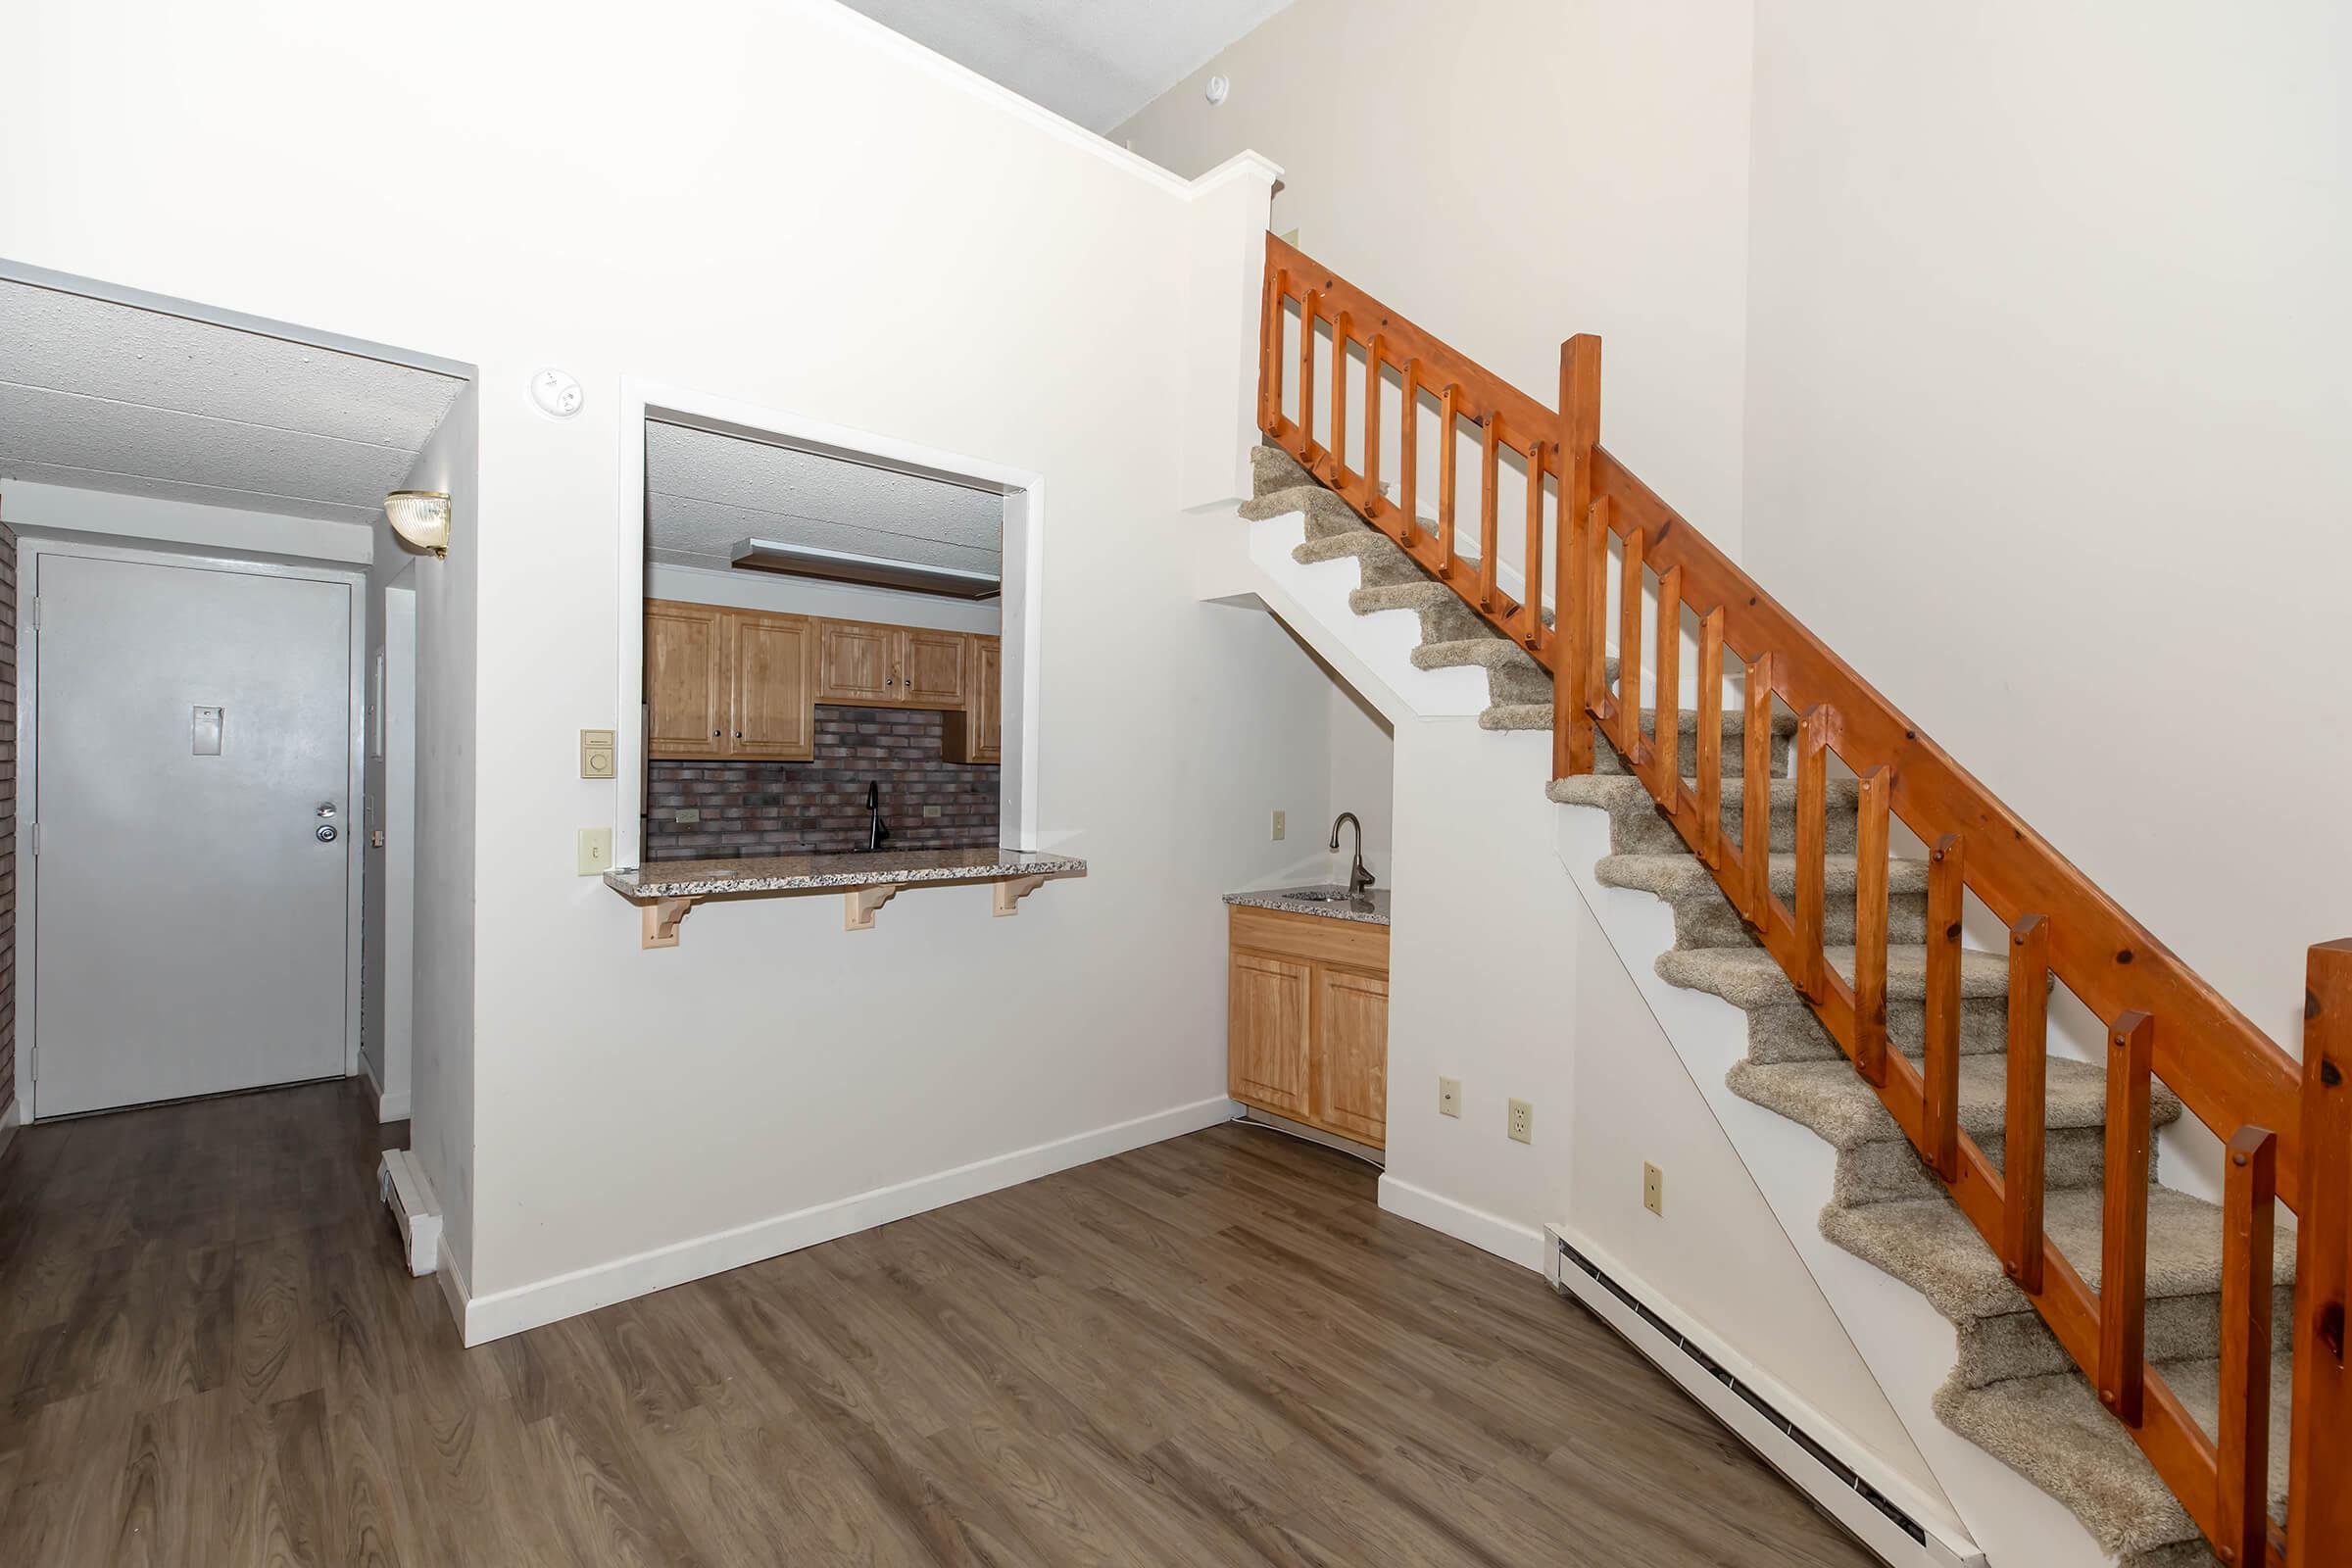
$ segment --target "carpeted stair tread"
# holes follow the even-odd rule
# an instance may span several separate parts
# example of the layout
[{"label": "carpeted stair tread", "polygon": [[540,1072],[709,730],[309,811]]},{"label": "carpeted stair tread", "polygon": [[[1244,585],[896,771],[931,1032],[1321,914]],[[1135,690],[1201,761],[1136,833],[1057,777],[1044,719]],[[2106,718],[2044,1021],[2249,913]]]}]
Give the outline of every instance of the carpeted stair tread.
[{"label": "carpeted stair tread", "polygon": [[[1794,985],[1773,956],[1761,946],[1736,949],[1675,949],[1661,955],[1654,965],[1660,977],[1685,988],[1705,991],[1740,1007],[1780,1006],[1798,1000]],[[1886,996],[1889,1003],[1924,1001],[1926,994],[1926,947],[1889,945],[1886,957]],[[1963,949],[1960,957],[1960,994],[1965,998],[2007,997],[2008,956]],[[1854,958],[1851,946],[1824,949],[1831,967],[1850,982]]]},{"label": "carpeted stair tread", "polygon": [[[1844,1060],[1771,1064],[1736,1063],[1729,1076],[1730,1087],[1743,1099],[1801,1123],[1841,1151],[1905,1137],[1873,1089]],[[2045,1064],[2045,1125],[2050,1132],[2104,1127],[2106,1116],[2105,1073],[2102,1066],[2055,1056]],[[1960,1057],[1958,1115],[1962,1130],[1977,1141],[1999,1138],[2004,1132],[2008,1063],[2004,1055],[1984,1054]],[[2158,1084],[2151,1091],[2151,1125],[2160,1127],[2178,1120],[2183,1109],[2178,1098]]]},{"label": "carpeted stair tread", "polygon": [[[2031,1310],[2030,1302],[2006,1277],[1998,1257],[1948,1197],[1825,1210],[1822,1223],[1828,1239],[1919,1291],[1945,1318],[1957,1321]],[[2151,1185],[2148,1201],[2146,1295],[2151,1298],[2217,1293],[2221,1275],[2222,1221],[2219,1206],[2171,1188]],[[2045,1194],[2044,1234],[2094,1291],[2101,1271],[2102,1191],[2097,1188],[2052,1190]],[[2281,1285],[2292,1283],[2294,1264],[2291,1227],[2279,1225],[2274,1279]]]},{"label": "carpeted stair tread", "polygon": [[1550,677],[1521,646],[1505,638],[1494,636],[1422,643],[1410,655],[1413,666],[1427,670],[1457,667],[1483,667],[1488,673],[1491,702],[1549,702],[1551,691]]},{"label": "carpeted stair tread", "polygon": [[[1642,781],[1631,775],[1598,772],[1554,780],[1547,786],[1548,798],[1558,804],[1600,808],[1610,813],[1610,847],[1613,854],[1689,854],[1688,846],[1669,818],[1655,807]],[[1826,781],[1825,852],[1850,855],[1856,847],[1858,784],[1851,778]],[[1770,845],[1773,850],[1790,851],[1794,849],[1796,783],[1792,778],[1775,777],[1765,781],[1770,793]],[[1742,775],[1722,778],[1721,823],[1727,837],[1735,846],[1742,842],[1747,779]]]},{"label": "carpeted stair tread", "polygon": [[[1648,892],[1663,900],[1722,893],[1711,870],[1693,855],[1611,855],[1596,862],[1595,879],[1607,886]],[[1930,861],[1890,858],[1887,884],[1889,897],[1926,893]],[[1853,854],[1824,856],[1825,891],[1828,896],[1852,898],[1857,886],[1859,860]],[[1776,854],[1768,857],[1768,877],[1773,892],[1785,900],[1793,898],[1797,863],[1794,854]]]},{"label": "carpeted stair tread", "polygon": [[1271,492],[1305,485],[1320,485],[1288,452],[1270,442],[1261,442],[1250,451],[1254,496],[1261,497]]},{"label": "carpeted stair tread", "polygon": [[1427,581],[1425,572],[1393,541],[1369,527],[1358,526],[1353,531],[1308,540],[1293,550],[1293,558],[1303,565],[1354,557],[1360,569],[1359,581],[1363,586]]},{"label": "carpeted stair tread", "polygon": [[[1494,731],[1551,730],[1553,718],[1553,705],[1549,702],[1498,704],[1481,713],[1481,727]],[[1722,776],[1739,776],[1744,772],[1744,713],[1733,710],[1722,714]],[[1784,772],[1796,722],[1794,715],[1775,711],[1773,729],[1772,764],[1774,773]],[[1679,758],[1694,765],[1698,722],[1695,710],[1685,709],[1678,713]],[[1595,747],[1597,772],[1625,772],[1626,762],[1604,736]],[[1654,711],[1644,710],[1642,734],[1654,738]],[[1609,658],[1607,679],[1614,681],[1616,660]]]},{"label": "carpeted stair tread", "polygon": [[1395,611],[1409,611],[1418,614],[1423,642],[1456,641],[1495,635],[1488,624],[1450,587],[1426,577],[1420,581],[1361,587],[1350,593],[1350,609],[1360,616]]},{"label": "carpeted stair tread", "polygon": [[[1954,1430],[2030,1478],[2069,1507],[2106,1550],[2132,1568],[2170,1568],[2217,1561],[2188,1517],[2123,1426],[2110,1416],[2081,1373],[2067,1372],[1967,1388],[1945,1387],[1936,1397],[1937,1414]],[[2162,1363],[2155,1369],[2209,1437],[2218,1430],[2220,1361],[2216,1358]],[[2291,1363],[2286,1355],[2276,1355],[2272,1367],[2270,1499],[2273,1517],[2283,1521],[2290,1423]]]},{"label": "carpeted stair tread", "polygon": [[1261,521],[1296,512],[1305,514],[1307,535],[1311,540],[1368,526],[1349,505],[1336,494],[1311,483],[1261,494],[1240,505],[1240,514],[1245,520]]}]

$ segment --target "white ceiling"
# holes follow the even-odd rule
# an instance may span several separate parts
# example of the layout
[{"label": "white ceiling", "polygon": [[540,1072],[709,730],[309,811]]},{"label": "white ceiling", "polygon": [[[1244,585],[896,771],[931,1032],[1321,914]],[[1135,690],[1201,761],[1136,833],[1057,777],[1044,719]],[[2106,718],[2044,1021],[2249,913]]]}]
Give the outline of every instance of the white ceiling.
[{"label": "white ceiling", "polygon": [[854,9],[1096,132],[1110,131],[1224,48],[1287,6],[1291,0],[845,0]]},{"label": "white ceiling", "polygon": [[0,279],[0,473],[15,478],[340,521],[370,522],[465,384],[459,378],[53,288]]},{"label": "white ceiling", "polygon": [[730,569],[733,547],[750,537],[922,564],[989,572],[1001,571],[1003,495],[823,455],[672,424],[647,422],[648,556],[668,564]]}]

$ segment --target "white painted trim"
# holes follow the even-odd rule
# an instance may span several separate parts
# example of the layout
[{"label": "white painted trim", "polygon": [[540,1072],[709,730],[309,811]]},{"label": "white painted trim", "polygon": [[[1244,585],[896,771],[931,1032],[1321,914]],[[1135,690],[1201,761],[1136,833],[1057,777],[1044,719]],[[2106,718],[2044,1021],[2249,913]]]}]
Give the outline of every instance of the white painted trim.
[{"label": "white painted trim", "polygon": [[[1555,1288],[1578,1298],[1799,1488],[1889,1562],[1929,1564],[1933,1568],[1982,1568],[1984,1557],[1973,1540],[1938,1523],[1943,1501],[1923,1496],[1914,1485],[1880,1462],[1870,1447],[1714,1332],[1677,1315],[1670,1298],[1578,1231],[1557,1223],[1545,1226],[1545,1274]],[[1929,1532],[1932,1546],[1922,1548],[1857,1494],[1824,1472],[1820,1462],[1690,1358],[1650,1324],[1598,1283],[1559,1257],[1557,1243],[1562,1241],[1674,1325],[1675,1331],[1785,1415]]]},{"label": "white painted trim", "polygon": [[[459,1276],[453,1299],[466,1345],[474,1346],[620,1301],[821,1243],[1145,1146],[1231,1121],[1239,1106],[1220,1096],[974,1162],[937,1173],[667,1246],[486,1296],[469,1296]],[[444,1289],[450,1291],[455,1268],[444,1253]]]},{"label": "white painted trim", "polygon": [[387,1093],[370,1072],[364,1071],[362,1075],[375,1105],[379,1124],[403,1120],[411,1116],[412,1099],[410,1092],[404,1091],[394,1094]]},{"label": "white painted trim", "polygon": [[466,1274],[451,1246],[448,1230],[445,1225],[438,1240],[435,1278],[455,1325],[463,1332],[468,1317],[471,1293]]},{"label": "white painted trim", "polygon": [[1037,821],[1041,685],[1039,649],[1046,504],[1046,477],[1038,472],[713,394],[685,390],[624,375],[620,381],[618,505],[615,525],[617,685],[615,711],[617,738],[613,865],[626,868],[640,864],[645,760],[643,710],[643,603],[645,596],[645,421],[650,417],[772,436],[788,444],[831,450],[883,468],[923,472],[998,493],[1004,497],[1003,690],[1019,698],[1004,702],[1001,818],[1005,848],[1046,850]]},{"label": "white painted trim", "polygon": [[18,868],[17,944],[18,1004],[15,1022],[17,1102],[26,1124],[38,1120],[34,1087],[37,1005],[37,857],[31,852],[37,823],[39,629],[31,620],[41,559],[52,555],[329,582],[345,587],[349,595],[347,776],[344,794],[347,893],[346,901],[345,1076],[361,1073],[362,923],[364,916],[364,791],[366,772],[368,600],[365,572],[331,565],[259,561],[207,549],[142,549],[71,537],[21,536],[17,595],[19,636],[17,864]]},{"label": "white painted trim", "polygon": [[1400,1180],[1385,1171],[1378,1183],[1379,1207],[1464,1242],[1487,1252],[1536,1272],[1544,1271],[1546,1259],[1545,1240],[1541,1230],[1512,1221]]}]

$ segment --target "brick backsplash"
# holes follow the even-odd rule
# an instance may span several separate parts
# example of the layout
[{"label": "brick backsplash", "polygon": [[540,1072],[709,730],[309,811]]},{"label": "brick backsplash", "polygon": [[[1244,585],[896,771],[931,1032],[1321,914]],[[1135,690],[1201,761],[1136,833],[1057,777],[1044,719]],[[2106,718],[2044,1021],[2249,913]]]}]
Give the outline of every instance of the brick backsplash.
[{"label": "brick backsplash", "polygon": [[[866,786],[878,780],[890,848],[996,847],[999,841],[1000,767],[946,761],[943,751],[944,714],[937,711],[817,706],[815,710],[815,759],[807,762],[712,760],[653,761],[649,766],[646,861],[862,851],[867,844]],[[680,808],[699,811],[699,821],[681,824],[674,819]]]}]

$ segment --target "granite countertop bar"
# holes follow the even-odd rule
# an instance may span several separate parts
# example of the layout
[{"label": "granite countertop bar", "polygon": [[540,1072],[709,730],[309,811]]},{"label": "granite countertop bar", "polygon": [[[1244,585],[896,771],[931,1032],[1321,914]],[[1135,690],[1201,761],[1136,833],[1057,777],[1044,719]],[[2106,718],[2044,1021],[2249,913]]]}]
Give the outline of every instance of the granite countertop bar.
[{"label": "granite countertop bar", "polygon": [[1391,896],[1387,890],[1373,888],[1363,900],[1348,900],[1344,886],[1325,884],[1291,888],[1229,893],[1223,897],[1227,905],[1256,907],[1332,919],[1386,926],[1390,924]]},{"label": "granite countertop bar", "polygon": [[608,885],[633,901],[697,899],[714,896],[863,888],[877,886],[1086,875],[1087,863],[1082,859],[1015,850],[979,848],[665,861],[639,868],[607,870],[603,878]]}]

